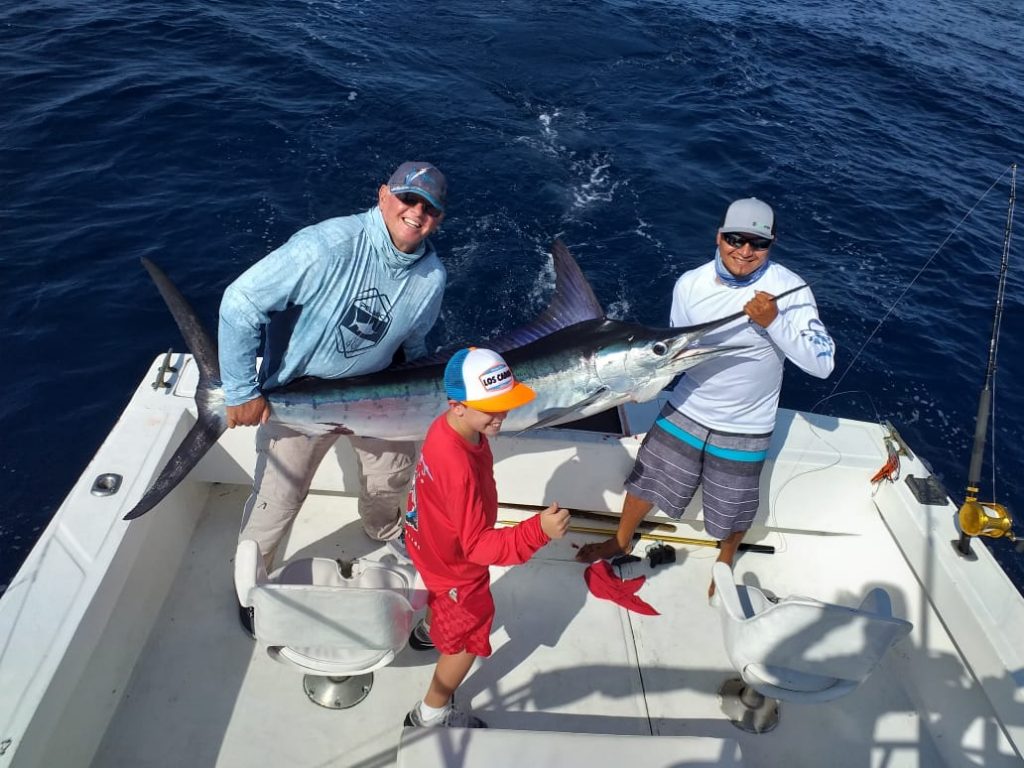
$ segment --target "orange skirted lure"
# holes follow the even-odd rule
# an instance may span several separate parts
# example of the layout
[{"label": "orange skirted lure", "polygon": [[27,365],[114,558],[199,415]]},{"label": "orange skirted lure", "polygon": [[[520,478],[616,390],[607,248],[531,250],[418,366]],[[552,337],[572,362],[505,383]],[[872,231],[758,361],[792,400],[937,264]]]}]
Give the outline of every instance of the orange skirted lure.
[{"label": "orange skirted lure", "polygon": [[898,453],[893,440],[887,439],[886,444],[888,454],[888,458],[886,462],[872,477],[870,483],[879,483],[883,480],[888,480],[892,482],[899,478],[900,472],[900,462]]}]

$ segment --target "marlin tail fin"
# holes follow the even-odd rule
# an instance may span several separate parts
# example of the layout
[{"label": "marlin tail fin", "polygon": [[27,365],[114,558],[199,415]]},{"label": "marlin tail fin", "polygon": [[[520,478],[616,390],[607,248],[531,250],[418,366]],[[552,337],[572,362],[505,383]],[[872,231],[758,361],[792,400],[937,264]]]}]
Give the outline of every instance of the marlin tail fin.
[{"label": "marlin tail fin", "polygon": [[212,406],[210,393],[220,387],[220,375],[216,344],[203,327],[195,311],[166,274],[150,260],[143,258],[142,262],[171,312],[199,369],[199,380],[195,398],[199,419],[167,463],[154,483],[123,519],[131,520],[141,516],[158,504],[192,469],[217,441],[227,428],[223,413]]}]

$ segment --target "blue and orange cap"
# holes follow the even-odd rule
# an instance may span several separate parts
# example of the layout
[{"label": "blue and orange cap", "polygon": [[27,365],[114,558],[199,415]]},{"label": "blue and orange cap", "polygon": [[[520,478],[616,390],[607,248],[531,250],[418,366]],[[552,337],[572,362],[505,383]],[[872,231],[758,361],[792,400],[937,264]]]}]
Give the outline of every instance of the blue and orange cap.
[{"label": "blue and orange cap", "polygon": [[516,380],[509,366],[499,354],[489,349],[470,347],[459,350],[453,355],[446,366],[444,376],[445,391],[448,398],[484,412],[500,412],[514,409],[530,402],[536,397],[535,390]]}]

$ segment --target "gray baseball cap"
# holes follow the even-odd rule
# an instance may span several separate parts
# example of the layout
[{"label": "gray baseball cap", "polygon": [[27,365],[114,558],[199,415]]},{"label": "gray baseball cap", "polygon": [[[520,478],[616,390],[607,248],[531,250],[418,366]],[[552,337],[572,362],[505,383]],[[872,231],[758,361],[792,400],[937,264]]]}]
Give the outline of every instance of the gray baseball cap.
[{"label": "gray baseball cap", "polygon": [[397,168],[388,181],[388,188],[393,194],[412,193],[423,198],[440,211],[444,212],[446,202],[447,186],[445,177],[438,169],[429,163],[416,161],[408,161],[403,163]]},{"label": "gray baseball cap", "polygon": [[727,210],[721,226],[718,231],[723,234],[737,232],[757,235],[762,237],[774,239],[775,235],[775,223],[773,210],[769,205],[756,198],[745,198],[733,202]]}]

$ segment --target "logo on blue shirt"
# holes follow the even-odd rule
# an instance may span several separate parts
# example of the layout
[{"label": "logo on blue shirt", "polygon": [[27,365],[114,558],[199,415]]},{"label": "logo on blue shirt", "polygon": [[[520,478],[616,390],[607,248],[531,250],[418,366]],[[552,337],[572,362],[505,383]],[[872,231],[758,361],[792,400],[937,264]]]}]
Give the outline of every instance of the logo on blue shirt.
[{"label": "logo on blue shirt", "polygon": [[358,294],[340,321],[337,330],[337,342],[338,350],[347,357],[357,356],[375,347],[387,333],[392,321],[391,305],[387,297],[373,287]]}]

